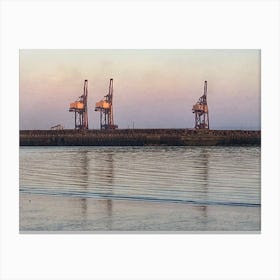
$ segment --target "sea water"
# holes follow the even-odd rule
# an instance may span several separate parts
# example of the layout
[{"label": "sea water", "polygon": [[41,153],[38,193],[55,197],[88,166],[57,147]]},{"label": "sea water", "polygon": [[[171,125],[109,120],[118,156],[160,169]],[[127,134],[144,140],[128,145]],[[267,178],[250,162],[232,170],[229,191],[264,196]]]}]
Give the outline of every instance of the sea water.
[{"label": "sea water", "polygon": [[20,166],[19,183],[20,197],[20,231],[106,231],[110,230],[121,231],[228,231],[260,231],[261,186],[260,181],[260,147],[177,147],[151,146],[149,147],[21,147],[19,160]]}]

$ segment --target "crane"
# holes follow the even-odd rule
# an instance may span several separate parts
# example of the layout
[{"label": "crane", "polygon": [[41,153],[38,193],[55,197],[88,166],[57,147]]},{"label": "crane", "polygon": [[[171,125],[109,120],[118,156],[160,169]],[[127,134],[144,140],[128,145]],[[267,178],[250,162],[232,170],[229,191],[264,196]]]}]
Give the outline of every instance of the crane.
[{"label": "crane", "polygon": [[88,112],[87,107],[88,87],[88,80],[85,80],[84,82],[84,86],[83,93],[75,102],[71,103],[69,108],[69,112],[74,112],[75,114],[75,129],[88,129]]},{"label": "crane", "polygon": [[113,113],[113,80],[111,77],[109,84],[109,90],[108,94],[104,96],[106,98],[96,103],[95,110],[100,112],[100,129],[114,129],[118,128],[118,126],[114,124]]},{"label": "crane", "polygon": [[195,128],[198,129],[209,129],[209,112],[207,102],[207,81],[205,81],[204,84],[204,93],[199,99],[195,105],[193,105],[192,111],[195,115]]}]

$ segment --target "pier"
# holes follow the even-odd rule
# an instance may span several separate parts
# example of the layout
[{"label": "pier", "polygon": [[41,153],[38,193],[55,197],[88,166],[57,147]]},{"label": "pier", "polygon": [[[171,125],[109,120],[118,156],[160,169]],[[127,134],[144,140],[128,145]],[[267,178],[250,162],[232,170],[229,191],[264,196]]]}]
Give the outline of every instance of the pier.
[{"label": "pier", "polygon": [[65,129],[61,130],[20,130],[20,146],[152,146],[156,145],[175,146],[221,146],[244,145],[261,145],[261,131],[257,130],[219,130],[197,129],[126,129],[104,130],[80,130]]}]

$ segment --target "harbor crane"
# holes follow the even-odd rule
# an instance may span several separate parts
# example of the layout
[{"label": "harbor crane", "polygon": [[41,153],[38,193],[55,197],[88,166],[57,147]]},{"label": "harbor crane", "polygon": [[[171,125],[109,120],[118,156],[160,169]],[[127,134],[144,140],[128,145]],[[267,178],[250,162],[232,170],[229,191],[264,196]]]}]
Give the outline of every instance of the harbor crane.
[{"label": "harbor crane", "polygon": [[109,85],[109,90],[108,94],[104,96],[105,98],[100,101],[96,103],[95,110],[100,112],[100,129],[114,129],[118,128],[118,126],[114,124],[113,113],[113,80],[111,77]]},{"label": "harbor crane", "polygon": [[71,103],[69,108],[69,112],[74,112],[75,114],[75,129],[88,129],[88,112],[87,107],[88,87],[88,80],[85,80],[84,82],[84,86],[83,93],[75,102]]},{"label": "harbor crane", "polygon": [[204,94],[199,98],[198,102],[194,105],[193,106],[192,111],[195,115],[195,129],[209,129],[209,112],[207,102],[207,81],[205,81],[204,84]]}]

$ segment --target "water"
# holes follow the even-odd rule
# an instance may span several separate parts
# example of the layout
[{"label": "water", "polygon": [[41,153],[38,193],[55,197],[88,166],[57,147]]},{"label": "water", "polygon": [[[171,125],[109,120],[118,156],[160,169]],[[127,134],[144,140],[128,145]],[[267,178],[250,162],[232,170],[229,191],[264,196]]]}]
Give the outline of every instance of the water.
[{"label": "water", "polygon": [[20,152],[20,230],[69,230],[73,231],[94,230],[195,230],[260,230],[260,147],[30,147],[21,147]]}]

